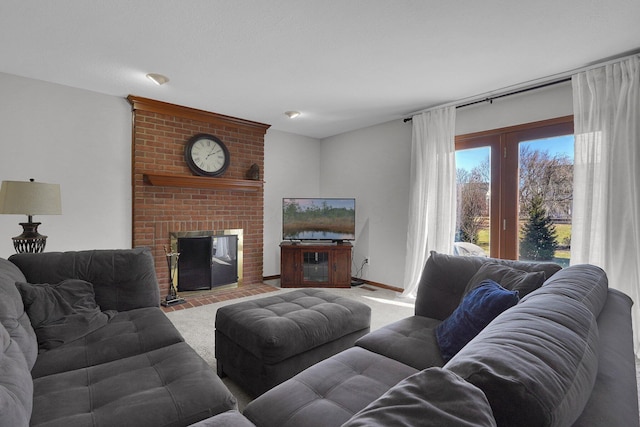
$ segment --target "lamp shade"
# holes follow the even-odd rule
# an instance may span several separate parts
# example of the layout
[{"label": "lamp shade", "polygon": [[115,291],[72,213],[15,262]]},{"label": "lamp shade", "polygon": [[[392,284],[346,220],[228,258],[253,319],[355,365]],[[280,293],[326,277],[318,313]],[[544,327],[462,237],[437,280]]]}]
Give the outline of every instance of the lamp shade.
[{"label": "lamp shade", "polygon": [[59,184],[52,184],[30,181],[3,181],[0,190],[0,214],[22,214],[31,216],[34,215],[61,215],[61,205],[60,188]]}]

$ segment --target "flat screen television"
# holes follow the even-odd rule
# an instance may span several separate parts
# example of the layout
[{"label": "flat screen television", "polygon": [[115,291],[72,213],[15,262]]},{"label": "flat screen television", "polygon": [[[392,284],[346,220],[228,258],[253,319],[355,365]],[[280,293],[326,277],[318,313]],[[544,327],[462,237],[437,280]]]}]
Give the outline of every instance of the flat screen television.
[{"label": "flat screen television", "polygon": [[283,240],[319,240],[334,241],[355,240],[355,198],[283,198]]}]

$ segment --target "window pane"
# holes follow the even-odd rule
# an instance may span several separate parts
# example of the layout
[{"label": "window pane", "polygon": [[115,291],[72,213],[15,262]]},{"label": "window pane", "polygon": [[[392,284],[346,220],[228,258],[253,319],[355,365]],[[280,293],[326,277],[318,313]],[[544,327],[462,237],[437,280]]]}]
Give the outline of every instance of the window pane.
[{"label": "window pane", "polygon": [[490,255],[490,186],[491,168],[490,161],[491,147],[480,147],[460,150],[456,150],[457,201],[456,242],[467,242],[455,244],[455,253],[461,255]]},{"label": "window pane", "polygon": [[519,147],[519,184],[518,191],[519,201],[518,206],[519,228],[519,260],[553,261],[565,266],[569,265],[571,238],[571,215],[573,192],[574,135],[568,135],[520,142]]}]

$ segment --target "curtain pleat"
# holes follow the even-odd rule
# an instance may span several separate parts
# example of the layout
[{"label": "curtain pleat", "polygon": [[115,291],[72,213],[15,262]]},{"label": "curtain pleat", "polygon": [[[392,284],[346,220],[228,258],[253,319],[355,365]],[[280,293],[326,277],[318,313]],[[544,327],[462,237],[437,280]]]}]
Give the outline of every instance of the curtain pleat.
[{"label": "curtain pleat", "polygon": [[634,347],[636,355],[640,356],[640,144],[640,55],[629,59],[577,74],[572,77],[574,109],[575,145],[574,187],[571,257],[571,264],[589,263],[600,266],[607,273],[610,287],[623,291],[635,301],[632,311],[634,330]]},{"label": "curtain pleat", "polygon": [[434,250],[443,253],[452,253],[455,230],[456,203],[455,144],[455,107],[447,107],[422,113],[413,117],[412,145],[410,179],[410,197],[407,239],[407,253],[405,267],[403,296],[415,297],[421,274],[430,251]]}]

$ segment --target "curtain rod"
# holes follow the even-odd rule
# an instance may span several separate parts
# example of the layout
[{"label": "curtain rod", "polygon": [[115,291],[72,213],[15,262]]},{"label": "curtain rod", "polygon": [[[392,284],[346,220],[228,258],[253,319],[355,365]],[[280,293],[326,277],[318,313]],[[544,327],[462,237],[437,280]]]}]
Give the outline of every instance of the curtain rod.
[{"label": "curtain rod", "polygon": [[[433,109],[456,105],[456,109],[484,102],[491,102],[496,99],[529,91],[557,84],[566,82],[571,80],[572,76],[578,73],[590,70],[626,60],[640,54],[640,49],[636,49],[620,56],[610,58],[606,60],[580,68],[550,76],[542,79],[538,79],[541,83],[520,89],[493,96],[487,96],[477,100],[458,105],[454,102],[424,109],[411,114],[411,117],[403,119],[405,123],[411,121],[414,115]],[[534,83],[533,81],[529,83]]]},{"label": "curtain rod", "polygon": [[456,106],[456,108],[461,108],[473,105],[484,102],[492,103],[493,100],[530,91],[554,85],[566,82],[571,81],[571,77],[567,77],[556,81],[549,82],[526,88],[502,94],[471,102]]},{"label": "curtain rod", "polygon": [[[494,100],[530,91],[547,87],[566,82],[571,81],[571,77],[567,77],[562,79],[541,84],[509,92],[494,96],[485,97],[485,98],[455,106],[456,109],[463,108],[468,106],[475,105],[481,103],[487,102],[491,104]],[[412,121],[412,117],[403,119],[405,123]]]}]

